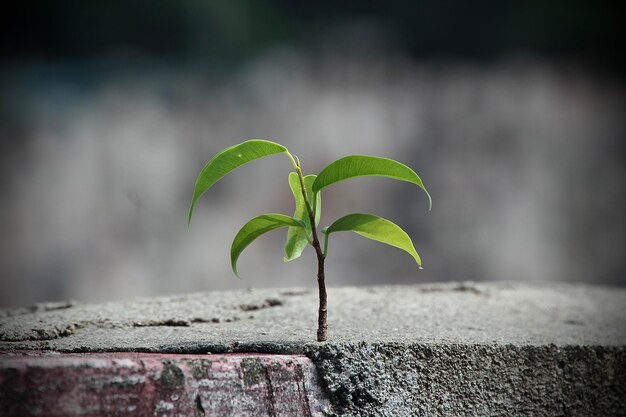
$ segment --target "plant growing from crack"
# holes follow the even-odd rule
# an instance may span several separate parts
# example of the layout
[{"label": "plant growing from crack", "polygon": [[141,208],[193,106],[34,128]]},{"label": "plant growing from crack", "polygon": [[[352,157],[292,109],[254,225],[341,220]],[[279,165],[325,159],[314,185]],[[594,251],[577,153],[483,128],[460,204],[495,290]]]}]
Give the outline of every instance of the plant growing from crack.
[{"label": "plant growing from crack", "polygon": [[288,181],[295,200],[295,211],[293,216],[271,213],[254,217],[241,228],[235,237],[231,247],[231,265],[234,273],[238,276],[236,264],[241,252],[258,237],[267,232],[284,227],[288,227],[284,261],[288,262],[299,257],[306,246],[310,245],[314,248],[318,263],[317,274],[319,297],[317,341],[327,341],[327,296],[325,282],[324,262],[328,253],[329,235],[335,232],[352,231],[360,235],[401,249],[409,253],[421,270],[421,260],[408,234],[395,224],[388,220],[371,214],[355,213],[342,217],[321,230],[324,236],[324,244],[322,248],[317,230],[321,212],[321,189],[340,181],[361,176],[381,176],[408,182],[418,186],[425,192],[429,200],[429,210],[432,205],[432,200],[419,176],[409,167],[391,159],[361,155],[351,155],[337,160],[326,167],[317,175],[303,175],[299,158],[291,154],[285,146],[265,140],[253,139],[225,149],[214,156],[204,167],[197,178],[188,218],[188,225],[190,225],[194,207],[199,198],[214,184],[224,176],[238,167],[256,159],[275,154],[287,154],[295,171],[289,174]]}]

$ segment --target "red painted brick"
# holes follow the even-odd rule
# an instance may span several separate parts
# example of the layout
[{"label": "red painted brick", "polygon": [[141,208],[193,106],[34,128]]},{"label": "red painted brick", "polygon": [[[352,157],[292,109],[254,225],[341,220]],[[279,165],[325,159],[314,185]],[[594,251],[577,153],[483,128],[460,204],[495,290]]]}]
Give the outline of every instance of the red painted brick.
[{"label": "red painted brick", "polygon": [[301,355],[241,354],[196,355],[125,353],[59,354],[38,352],[2,353],[0,359],[0,416],[12,417],[41,416],[211,416],[322,416],[329,406],[317,384],[315,367],[309,359]]}]

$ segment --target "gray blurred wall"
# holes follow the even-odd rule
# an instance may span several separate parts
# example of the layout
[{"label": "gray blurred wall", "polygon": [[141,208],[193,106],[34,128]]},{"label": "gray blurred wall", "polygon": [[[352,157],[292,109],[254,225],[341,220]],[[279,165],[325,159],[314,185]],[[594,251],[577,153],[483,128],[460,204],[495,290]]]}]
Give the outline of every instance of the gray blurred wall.
[{"label": "gray blurred wall", "polygon": [[300,157],[306,173],[315,173],[338,157],[358,152],[398,159],[417,170],[434,198],[432,213],[423,194],[412,185],[379,178],[355,179],[324,190],[322,226],[349,212],[367,212],[388,218],[407,229],[424,261],[424,270],[418,270],[410,255],[348,233],[333,235],[326,269],[330,286],[461,280],[509,280],[564,281],[625,284],[624,164],[625,96],[622,83],[573,66],[513,57],[485,65],[421,63],[381,52],[385,59],[330,48],[312,56],[288,49],[273,49],[226,76],[213,77],[203,71],[164,69],[145,73],[119,71],[86,86],[37,74],[3,79],[3,107],[20,128],[0,128],[2,143],[0,194],[0,306],[10,306],[57,299],[104,300],[204,290],[276,286],[315,286],[315,260],[309,250],[298,260],[283,265],[284,230],[271,233],[249,246],[239,261],[240,281],[230,272],[229,243],[243,223],[255,215],[267,212],[293,213],[293,201],[286,179],[291,167],[286,157],[275,156],[247,165],[222,180],[198,204],[190,230],[186,225],[187,211],[197,173],[220,149],[253,137],[279,141]]}]

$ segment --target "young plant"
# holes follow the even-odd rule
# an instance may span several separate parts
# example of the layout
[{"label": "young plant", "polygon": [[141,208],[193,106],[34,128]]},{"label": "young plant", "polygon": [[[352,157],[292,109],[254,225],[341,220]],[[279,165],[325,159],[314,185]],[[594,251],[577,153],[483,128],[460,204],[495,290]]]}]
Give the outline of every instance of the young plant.
[{"label": "young plant", "polygon": [[236,264],[241,252],[258,237],[267,232],[284,227],[288,227],[284,261],[288,262],[299,257],[307,244],[313,247],[317,256],[318,266],[317,276],[319,295],[319,306],[317,340],[321,342],[327,340],[327,297],[325,283],[324,262],[328,253],[329,236],[334,232],[352,231],[364,237],[396,247],[410,253],[421,270],[421,260],[409,236],[398,226],[390,221],[371,214],[353,213],[340,218],[329,226],[322,229],[324,236],[324,247],[322,248],[317,230],[321,212],[321,189],[340,181],[361,176],[381,176],[408,182],[418,186],[425,192],[429,200],[429,210],[432,205],[432,200],[419,176],[410,168],[394,160],[372,156],[358,155],[350,155],[335,161],[322,170],[318,175],[303,175],[299,158],[288,151],[286,147],[270,141],[255,139],[246,141],[223,150],[214,156],[204,167],[197,178],[188,218],[189,225],[196,202],[209,188],[225,175],[242,165],[259,158],[280,153],[285,154],[290,160],[295,171],[289,174],[288,181],[295,199],[295,211],[293,216],[278,214],[264,214],[253,218],[242,227],[235,237],[231,247],[231,264],[233,272],[238,276]]}]

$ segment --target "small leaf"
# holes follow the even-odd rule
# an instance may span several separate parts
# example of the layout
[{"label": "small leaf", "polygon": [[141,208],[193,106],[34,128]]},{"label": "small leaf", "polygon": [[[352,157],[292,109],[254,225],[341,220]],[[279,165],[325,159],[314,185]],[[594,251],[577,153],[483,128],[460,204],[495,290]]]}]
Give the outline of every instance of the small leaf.
[{"label": "small leaf", "polygon": [[328,235],[331,233],[341,231],[352,231],[359,234],[364,237],[384,243],[396,247],[405,251],[412,255],[420,269],[421,267],[421,259],[416,251],[410,238],[399,226],[390,221],[375,215],[358,213],[345,215],[323,230]]},{"label": "small leaf", "polygon": [[[318,226],[320,221],[321,215],[321,192],[313,192],[312,188],[314,180],[318,177],[314,175],[310,175],[305,177],[305,185],[307,188],[307,195],[314,195],[313,204],[313,208],[315,216],[315,225]],[[306,182],[307,177],[312,177],[312,180],[310,182]]]},{"label": "small leaf", "polygon": [[362,176],[382,176],[412,183],[418,186],[427,194],[429,201],[429,209],[432,208],[432,200],[421,179],[412,169],[405,165],[392,159],[362,155],[351,155],[337,160],[332,163],[322,170],[313,184],[313,191],[318,192],[323,188],[337,182],[351,178]]},{"label": "small leaf", "polygon": [[293,217],[301,220],[307,225],[305,229],[295,226],[288,227],[287,239],[284,248],[285,253],[284,262],[288,262],[299,257],[309,241],[309,237],[311,233],[310,221],[308,216],[305,202],[301,190],[300,181],[296,172],[291,172],[288,178],[289,184],[293,194],[295,203],[295,209]]},{"label": "small leaf", "polygon": [[[310,222],[304,199],[301,190],[300,181],[296,172],[291,172],[289,176],[289,184],[294,196],[295,204],[295,211],[293,217],[302,220],[306,225],[306,230],[298,227],[289,227],[285,247],[285,254],[284,261],[287,262],[298,258],[308,243],[311,235],[311,231]],[[316,177],[315,175],[306,175],[304,180],[308,201],[314,201],[311,197],[313,194],[312,189],[312,185]],[[321,207],[321,198],[320,193],[317,193],[313,206],[315,216],[316,226],[319,222]]]},{"label": "small leaf", "polygon": [[235,237],[231,246],[231,265],[234,273],[238,276],[236,265],[238,259],[243,250],[261,235],[278,228],[293,226],[303,228],[307,226],[301,221],[282,214],[265,214],[253,218],[244,225],[239,231]]},{"label": "small leaf", "polygon": [[259,158],[279,153],[288,153],[287,148],[277,143],[259,139],[253,139],[230,147],[223,150],[214,156],[204,167],[197,178],[188,218],[188,225],[190,223],[194,207],[198,199],[215,183],[231,171],[249,162]]}]

